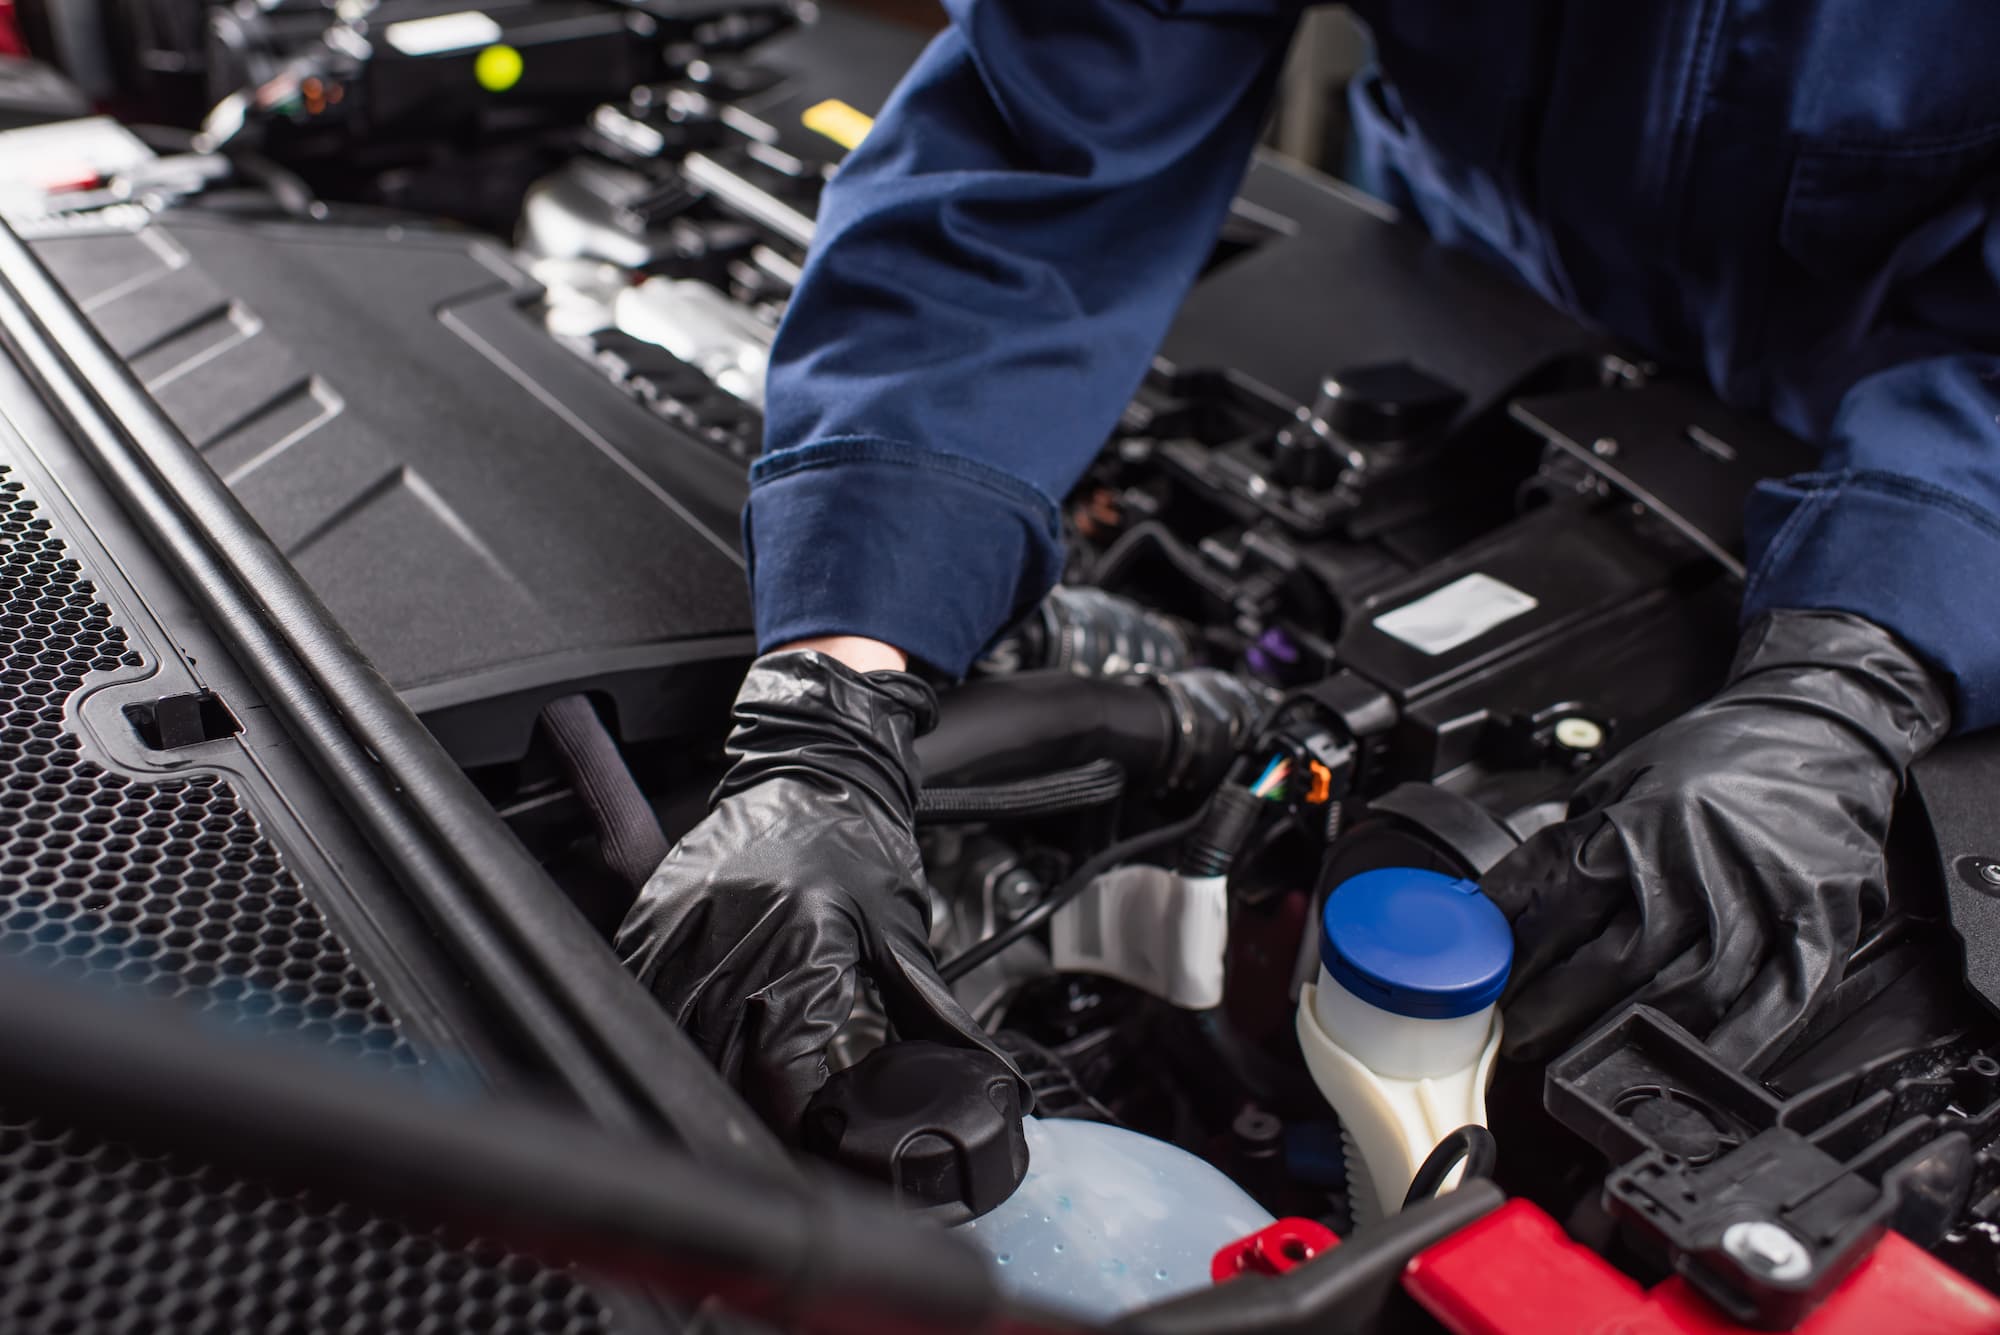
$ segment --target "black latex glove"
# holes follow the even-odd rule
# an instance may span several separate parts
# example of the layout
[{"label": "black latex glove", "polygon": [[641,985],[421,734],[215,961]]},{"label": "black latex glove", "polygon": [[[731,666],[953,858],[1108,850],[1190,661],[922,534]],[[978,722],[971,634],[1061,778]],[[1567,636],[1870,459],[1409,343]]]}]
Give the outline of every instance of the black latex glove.
[{"label": "black latex glove", "polygon": [[707,818],[681,841],[650,879],[616,937],[620,955],[722,1070],[784,1135],[794,1135],[807,1102],[828,1076],[824,1049],[853,1009],[857,965],[873,978],[896,1035],[995,1050],[938,976],[928,945],[928,897],[914,833],[914,739],[935,723],[937,701],[927,684],[904,672],[856,672],[816,652],[785,652],[757,659],[737,696],[729,752],[732,763]]},{"label": "black latex glove", "polygon": [[1884,837],[1907,768],[1949,731],[1947,688],[1889,633],[1860,618],[1840,613],[1778,612],[1761,619],[1746,632],[1726,686],[1717,697],[1624,750],[1580,787],[1564,821],[1539,832],[1487,874],[1482,884],[1515,925],[1518,952],[1505,1003],[1505,1051],[1524,1060],[1552,1057],[1583,1028],[1635,1000],[1659,1007],[1740,1069],[1758,1073],[1782,1056],[1840,980],[1864,928],[1887,909]]}]

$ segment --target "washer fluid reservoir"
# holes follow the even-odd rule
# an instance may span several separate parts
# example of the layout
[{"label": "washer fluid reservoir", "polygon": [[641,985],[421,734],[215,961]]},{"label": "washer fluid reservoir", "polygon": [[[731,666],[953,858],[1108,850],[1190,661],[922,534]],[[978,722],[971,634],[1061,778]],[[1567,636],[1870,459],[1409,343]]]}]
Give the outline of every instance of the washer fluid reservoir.
[{"label": "washer fluid reservoir", "polygon": [[1273,1224],[1274,1218],[1217,1168],[1173,1145],[1118,1127],[1083,1120],[1024,1118],[1030,1166],[1018,1189],[1001,1206],[954,1230],[992,1260],[1000,1287],[1016,1296],[1090,1320],[1102,1321],[1212,1284],[1211,1262],[1222,1247]]},{"label": "washer fluid reservoir", "polygon": [[1303,988],[1296,1026],[1308,1068],[1341,1121],[1347,1149],[1350,1194],[1358,1223],[1398,1211],[1418,1168],[1438,1142],[1462,1125],[1486,1123],[1486,1094],[1499,1048],[1501,1025],[1497,1004],[1511,968],[1513,943],[1509,923],[1475,883],[1428,871],[1392,867],[1360,874],[1342,883],[1328,896],[1321,923],[1321,969],[1316,983]]}]

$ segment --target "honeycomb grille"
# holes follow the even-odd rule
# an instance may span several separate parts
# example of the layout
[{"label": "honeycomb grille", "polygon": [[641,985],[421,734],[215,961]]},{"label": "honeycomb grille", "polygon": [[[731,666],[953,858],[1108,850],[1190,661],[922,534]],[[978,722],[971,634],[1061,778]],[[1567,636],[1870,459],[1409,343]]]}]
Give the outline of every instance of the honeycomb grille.
[{"label": "honeycomb grille", "polygon": [[0,732],[0,952],[220,1010],[252,1028],[294,1032],[373,1059],[414,1066],[418,1059],[394,1020],[226,781],[210,775],[154,783],[130,779],[85,760],[64,724],[65,704],[89,674],[145,665],[18,480],[0,470]]},{"label": "honeycomb grille", "polygon": [[[89,676],[146,665],[20,480],[0,464],[0,952],[229,1016],[237,1026],[293,1035],[386,1067],[418,1067],[422,1058],[227,780],[210,774],[163,780],[130,779],[86,759],[65,724],[65,706]],[[463,1248],[374,1219],[350,1206],[290,1195],[195,1164],[144,1155],[57,1126],[0,1113],[0,1331],[27,1332],[509,1332],[585,1335],[609,1324],[595,1298],[569,1275],[485,1248]]]},{"label": "honeycomb grille", "polygon": [[78,1135],[0,1119],[0,1329],[9,1332],[196,1332],[233,1335],[270,1331],[377,1335],[381,1332],[500,1332],[566,1335],[603,1329],[595,1300],[567,1274],[486,1248],[460,1249],[395,1228],[346,1205],[321,1206],[232,1180],[214,1171],[147,1157]]}]

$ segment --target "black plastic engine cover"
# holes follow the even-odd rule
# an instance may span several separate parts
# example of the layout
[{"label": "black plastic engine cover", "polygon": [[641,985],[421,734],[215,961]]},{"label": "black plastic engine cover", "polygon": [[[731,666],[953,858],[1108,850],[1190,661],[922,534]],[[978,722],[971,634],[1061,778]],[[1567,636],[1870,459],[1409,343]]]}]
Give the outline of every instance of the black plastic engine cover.
[{"label": "black plastic engine cover", "polygon": [[506,762],[525,752],[536,713],[547,699],[584,688],[607,693],[626,738],[671,736],[690,719],[715,719],[752,644],[736,519],[745,493],[743,466],[639,405],[546,333],[529,310],[537,290],[496,245],[462,234],[396,225],[293,224],[181,211],[139,232],[72,235],[39,242],[36,250],[185,435],[201,450],[358,642],[464,765]]}]

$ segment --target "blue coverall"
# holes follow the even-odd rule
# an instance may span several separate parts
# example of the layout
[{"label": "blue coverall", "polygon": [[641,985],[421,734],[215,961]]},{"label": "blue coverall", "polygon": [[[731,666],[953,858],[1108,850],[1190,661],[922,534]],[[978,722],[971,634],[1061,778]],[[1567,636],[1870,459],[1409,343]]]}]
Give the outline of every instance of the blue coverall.
[{"label": "blue coverall", "polygon": [[[1554,302],[1679,364],[1702,367],[1722,395],[1823,446],[1821,471],[1760,487],[1750,502],[1746,617],[1775,608],[1847,610],[1893,630],[1954,682],[1961,730],[2000,723],[2000,2],[1962,0],[1363,0],[1380,67],[1354,98],[1363,166],[1395,203],[1445,241],[1483,252]],[[1295,0],[944,0],[953,24],[922,57],[826,195],[818,243],[773,355],[768,436],[745,519],[763,647],[822,633],[870,635],[954,675],[1059,573],[1058,503],[1105,441],[1207,254],[1250,154],[1302,4]]]}]

